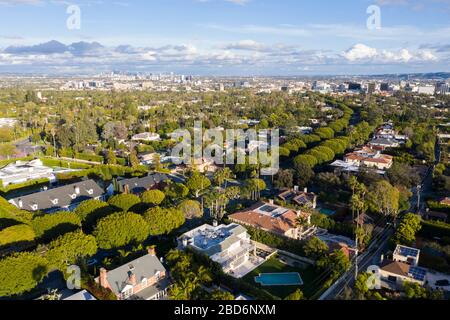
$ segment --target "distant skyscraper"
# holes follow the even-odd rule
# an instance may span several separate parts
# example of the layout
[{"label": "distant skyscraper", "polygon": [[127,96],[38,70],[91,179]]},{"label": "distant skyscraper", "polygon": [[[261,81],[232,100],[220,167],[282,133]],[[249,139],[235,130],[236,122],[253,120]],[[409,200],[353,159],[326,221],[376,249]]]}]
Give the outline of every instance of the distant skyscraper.
[{"label": "distant skyscraper", "polygon": [[368,84],[367,93],[369,94],[373,94],[375,92],[376,88],[376,84],[374,83],[370,83]]},{"label": "distant skyscraper", "polygon": [[349,88],[347,88],[351,91],[361,91],[362,87],[360,83],[350,82],[349,84]]},{"label": "distant skyscraper", "polygon": [[439,94],[445,95],[450,93],[450,88],[448,83],[444,82],[438,82],[436,85],[436,93]]},{"label": "distant skyscraper", "polygon": [[389,91],[389,83],[381,83],[380,87],[380,91]]}]

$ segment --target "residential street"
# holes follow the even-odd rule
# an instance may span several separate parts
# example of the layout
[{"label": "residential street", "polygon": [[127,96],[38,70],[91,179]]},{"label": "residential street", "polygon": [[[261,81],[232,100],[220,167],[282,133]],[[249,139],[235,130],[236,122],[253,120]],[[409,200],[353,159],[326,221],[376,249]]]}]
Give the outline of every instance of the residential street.
[{"label": "residential street", "polygon": [[[390,237],[394,234],[394,229],[392,224],[387,224],[384,228],[382,232],[375,236],[374,239],[366,252],[358,257],[358,268],[359,272],[365,271],[370,265],[378,263],[381,256],[387,250]],[[343,293],[346,286],[352,287],[354,285],[355,275],[355,265],[353,260],[353,264],[350,270],[343,276],[329,289],[321,296],[319,300],[333,300],[338,298]],[[432,190],[432,174],[435,165],[439,163],[440,153],[438,146],[436,148],[436,161],[434,165],[429,168],[421,183],[420,198],[421,203],[419,213],[424,214],[426,205],[423,198]],[[410,201],[410,212],[418,213],[417,198],[417,186],[410,190],[414,193]],[[398,225],[398,217],[395,225]]]}]

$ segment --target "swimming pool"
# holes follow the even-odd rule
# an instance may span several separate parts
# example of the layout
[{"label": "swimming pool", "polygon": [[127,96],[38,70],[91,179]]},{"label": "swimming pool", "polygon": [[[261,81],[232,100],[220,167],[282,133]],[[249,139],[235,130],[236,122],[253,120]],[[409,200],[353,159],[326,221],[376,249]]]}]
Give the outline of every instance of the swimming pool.
[{"label": "swimming pool", "polygon": [[255,282],[260,284],[263,286],[288,286],[299,285],[297,286],[303,285],[303,281],[299,273],[268,273],[264,274],[261,274],[255,278]]},{"label": "swimming pool", "polygon": [[319,212],[328,216],[332,216],[332,215],[336,214],[336,211],[332,210],[333,209],[318,207],[320,208],[317,208]]}]

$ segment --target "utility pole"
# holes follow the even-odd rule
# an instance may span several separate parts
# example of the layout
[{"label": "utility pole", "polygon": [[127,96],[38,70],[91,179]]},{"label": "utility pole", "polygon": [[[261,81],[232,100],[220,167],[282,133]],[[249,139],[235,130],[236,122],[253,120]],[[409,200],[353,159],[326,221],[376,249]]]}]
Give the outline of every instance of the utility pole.
[{"label": "utility pole", "polygon": [[356,225],[355,234],[356,249],[355,260],[355,282],[357,279],[359,270],[358,269],[358,259],[359,251],[358,234],[358,230],[360,227],[360,212],[358,209],[357,211]]},{"label": "utility pole", "polygon": [[417,214],[421,215],[420,214],[420,210],[421,206],[420,207],[421,197],[421,191],[422,187],[423,186],[419,185],[417,187]]}]

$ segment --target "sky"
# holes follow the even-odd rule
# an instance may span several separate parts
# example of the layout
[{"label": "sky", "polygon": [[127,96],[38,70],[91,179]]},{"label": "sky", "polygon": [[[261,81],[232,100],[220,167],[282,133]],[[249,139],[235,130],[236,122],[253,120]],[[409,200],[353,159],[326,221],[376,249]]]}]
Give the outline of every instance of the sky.
[{"label": "sky", "polygon": [[291,0],[83,0],[76,1],[49,0],[0,0],[0,73],[13,72],[21,73],[68,74],[95,73],[114,70],[134,72],[173,72],[192,75],[251,76],[323,75],[450,72],[450,0],[317,0],[313,1]]}]

